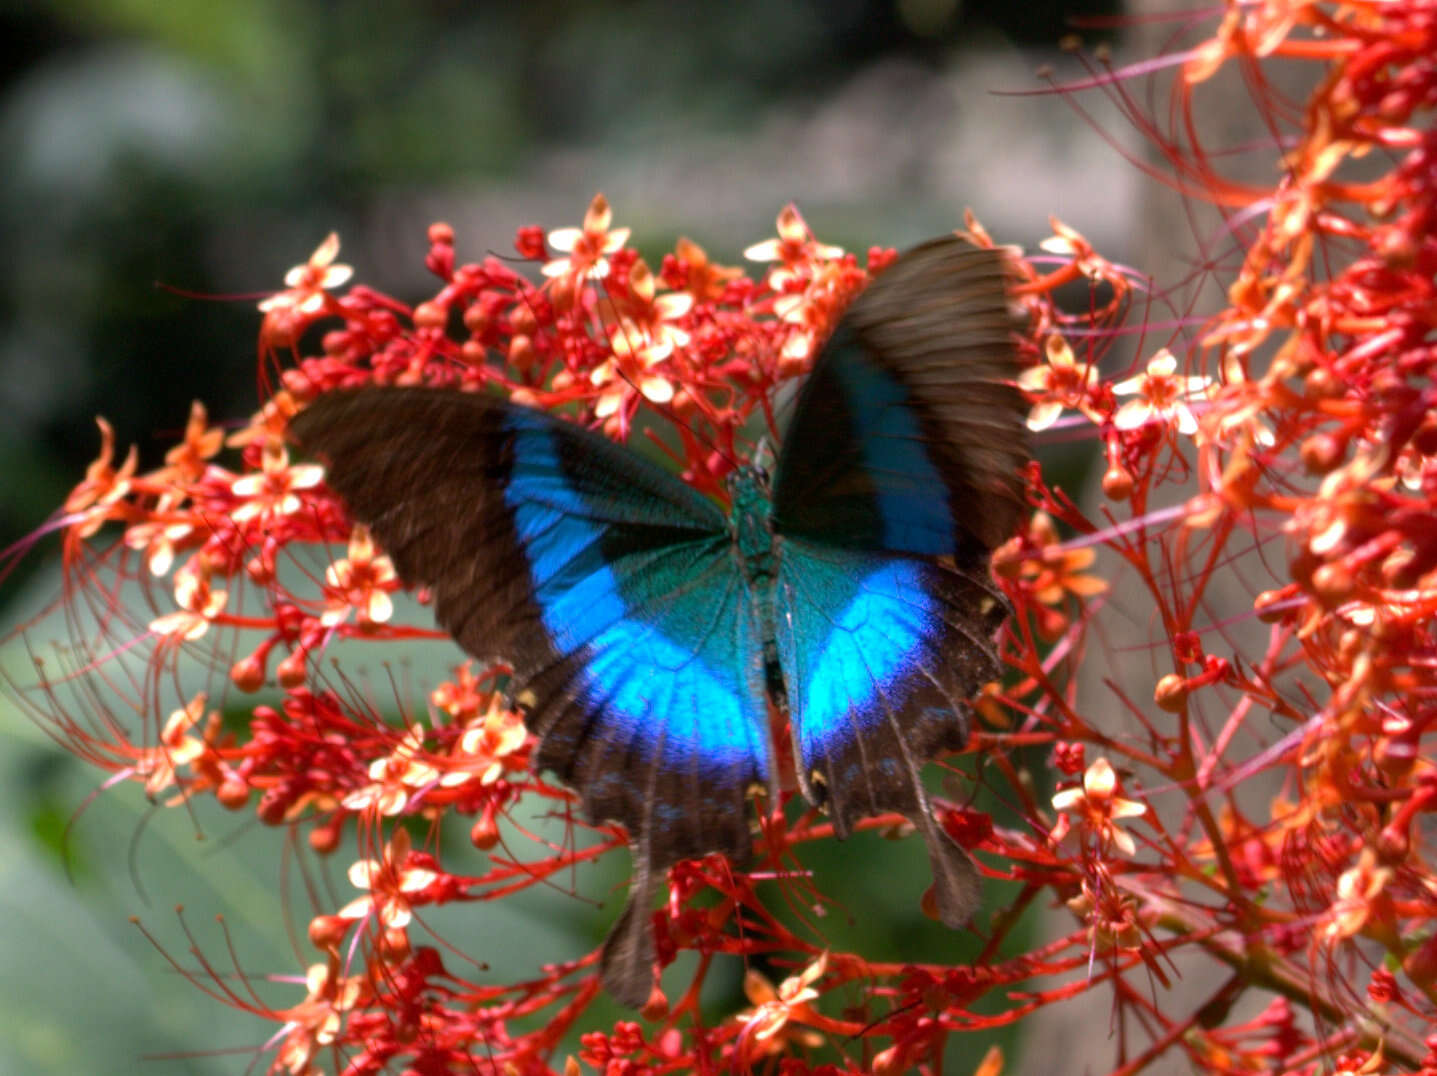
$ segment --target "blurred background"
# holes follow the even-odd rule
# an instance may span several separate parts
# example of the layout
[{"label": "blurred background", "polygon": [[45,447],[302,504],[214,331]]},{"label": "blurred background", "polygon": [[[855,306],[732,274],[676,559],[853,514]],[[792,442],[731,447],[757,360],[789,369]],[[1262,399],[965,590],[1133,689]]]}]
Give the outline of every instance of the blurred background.
[{"label": "blurred background", "polygon": [[[1142,178],[1102,136],[1137,147],[1139,140],[1091,96],[1092,123],[1041,90],[1044,64],[1064,79],[1080,73],[1056,44],[1077,29],[1087,46],[1125,42],[1102,27],[1118,0],[740,0],[716,6],[616,0],[518,5],[447,2],[301,3],[272,0],[58,0],[0,6],[0,237],[0,547],[35,529],[60,502],[98,450],[97,413],[153,467],[199,398],[217,419],[241,419],[256,407],[256,300],[335,229],[359,280],[410,300],[434,290],[422,267],[426,225],[441,218],[454,226],[461,261],[510,250],[515,227],[577,225],[593,193],[602,191],[652,263],[684,233],[722,262],[740,265],[744,246],[771,235],[777,211],[794,200],[820,239],[862,251],[874,243],[900,247],[959,225],[970,205],[998,240],[1033,246],[1056,214],[1117,259],[1132,250]],[[301,974],[278,912],[283,884],[277,834],[230,819],[152,811],[133,787],[110,793],[79,814],[99,775],[69,759],[0,696],[0,997],[7,998],[0,1072],[126,1072],[227,1072],[243,1072],[273,1027],[201,995],[128,921],[137,915],[184,968],[196,967],[175,904],[224,972]],[[596,940],[613,913],[556,894],[529,922],[485,927],[496,934],[571,930],[545,956],[571,956]],[[51,546],[41,546],[0,584],[0,627],[6,632],[58,592]],[[917,920],[910,940],[858,941],[931,957],[934,939]],[[912,841],[912,880],[901,896],[913,917],[926,866]],[[238,970],[213,919],[222,912],[237,937]],[[899,888],[874,860],[874,893]],[[966,1048],[958,1072],[971,1071],[982,1050]],[[849,893],[853,908],[881,898]]]}]

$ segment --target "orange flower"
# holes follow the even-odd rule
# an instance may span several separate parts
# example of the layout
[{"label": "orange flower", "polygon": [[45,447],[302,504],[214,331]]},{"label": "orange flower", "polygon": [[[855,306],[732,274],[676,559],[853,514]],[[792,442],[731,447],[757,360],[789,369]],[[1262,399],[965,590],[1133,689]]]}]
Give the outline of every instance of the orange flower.
[{"label": "orange flower", "polygon": [[206,407],[197,399],[192,404],[183,440],[166,452],[165,462],[172,478],[180,482],[192,482],[202,476],[206,466],[205,461],[219,453],[224,441],[224,432],[218,427],[208,428]]},{"label": "orange flower", "polygon": [[146,795],[153,799],[175,782],[177,770],[201,757],[207,749],[206,741],[188,734],[205,714],[207,695],[201,691],[184,707],[173,711],[163,728],[158,745],[148,750],[135,767],[136,774],[146,777],[145,786]]},{"label": "orange flower", "polygon": [[588,208],[582,228],[569,227],[552,230],[547,237],[548,245],[568,256],[552,259],[541,268],[545,277],[587,277],[594,280],[604,279],[610,273],[607,256],[622,248],[629,238],[630,229],[626,227],[611,229],[612,211],[604,196],[596,193]]},{"label": "orange flower", "polygon": [[755,1048],[769,1054],[781,1052],[789,1039],[810,1048],[823,1045],[824,1035],[812,1029],[788,1027],[790,1023],[805,1023],[815,1015],[809,1004],[820,995],[811,986],[826,973],[827,953],[823,953],[797,976],[787,978],[776,990],[768,979],[758,971],[751,969],[745,973],[744,990],[755,1007],[735,1017],[744,1024],[744,1036],[750,1038]]},{"label": "orange flower", "polygon": [[1029,367],[1021,372],[1017,381],[1019,387],[1034,397],[1035,401],[1027,419],[1028,428],[1036,432],[1047,428],[1055,422],[1064,408],[1085,409],[1089,395],[1098,382],[1099,376],[1095,366],[1085,363],[1080,366],[1065,339],[1059,333],[1051,333],[1045,341],[1046,365]]},{"label": "orange flower", "polygon": [[326,570],[327,596],[325,609],[320,618],[322,624],[330,628],[346,620],[351,610],[356,610],[359,627],[363,629],[387,622],[393,613],[393,604],[389,594],[401,585],[389,557],[378,552],[367,527],[356,525],[352,530],[348,545],[348,556],[335,561]]},{"label": "orange flower", "polygon": [[339,1036],[344,1016],[358,1007],[368,992],[363,976],[340,976],[339,956],[331,955],[327,964],[313,964],[306,972],[307,996],[300,1004],[277,1012],[285,1021],[279,1033],[283,1040],[276,1061],[293,1076],[305,1076],[313,1071],[312,1062],[320,1050],[331,1046]]},{"label": "orange flower", "polygon": [[229,436],[225,443],[228,447],[241,448],[253,443],[264,445],[274,442],[283,442],[286,428],[291,417],[297,412],[298,408],[293,396],[286,390],[282,390],[266,401],[261,410],[252,416],[248,425]]},{"label": "orange flower", "polygon": [[336,914],[342,919],[356,920],[376,915],[383,929],[399,929],[407,926],[412,917],[411,895],[430,886],[438,877],[435,871],[424,868],[407,866],[411,845],[408,830],[396,828],[385,850],[383,860],[366,858],[351,865],[347,875],[354,886],[368,891],[368,895],[354,899]]},{"label": "orange flower", "polygon": [[267,297],[258,304],[259,309],[267,314],[309,314],[318,312],[325,304],[327,290],[340,286],[350,278],[353,272],[352,267],[345,264],[333,264],[341,245],[337,233],[331,232],[318,246],[307,261],[288,270],[284,278],[286,290]]},{"label": "orange flower", "polygon": [[176,543],[195,533],[195,525],[191,518],[175,511],[175,496],[167,494],[161,497],[149,521],[133,524],[125,530],[124,541],[129,548],[145,551],[147,569],[156,577],[166,575],[173,564]]},{"label": "orange flower", "polygon": [[1113,420],[1119,430],[1132,430],[1152,422],[1162,422],[1175,427],[1182,435],[1191,436],[1198,428],[1196,419],[1187,402],[1205,392],[1209,382],[1207,377],[1176,375],[1177,359],[1164,347],[1149,360],[1144,374],[1121,381],[1113,386],[1115,396],[1136,395],[1135,399],[1123,405],[1116,413]]},{"label": "orange flower", "polygon": [[480,679],[474,675],[471,663],[467,662],[457,668],[454,679],[443,681],[431,691],[430,702],[456,721],[467,722],[478,713],[481,700]]},{"label": "orange flower", "polygon": [[[1039,242],[1040,248],[1048,252],[1069,258],[1074,266],[1091,280],[1101,280],[1110,284],[1116,289],[1121,289],[1125,284],[1124,279],[1115,272],[1110,262],[1097,253],[1090,242],[1080,233],[1054,217],[1050,217],[1050,226],[1055,233]],[[1114,295],[1115,304],[1121,299],[1121,295]]]},{"label": "orange flower", "polygon": [[1345,871],[1339,878],[1337,884],[1336,899],[1329,910],[1329,920],[1322,930],[1322,938],[1329,943],[1337,942],[1353,936],[1362,930],[1372,917],[1375,903],[1379,900],[1395,873],[1390,867],[1377,865],[1376,853],[1370,848],[1363,848],[1356,865]]},{"label": "orange flower", "polygon": [[506,706],[501,695],[496,692],[491,698],[488,711],[473,721],[461,735],[439,780],[440,786],[453,787],[477,779],[481,785],[491,785],[503,775],[506,758],[523,747],[527,739],[527,732],[519,713]]},{"label": "orange flower", "polygon": [[674,323],[692,309],[693,297],[686,293],[669,293],[655,297],[654,279],[647,265],[639,261],[630,273],[630,287],[635,299],[610,329],[612,356],[598,365],[590,375],[591,384],[603,387],[595,404],[595,416],[604,419],[620,411],[621,407],[637,393],[657,404],[669,403],[675,395],[675,387],[669,379],[652,371],[673,354],[676,347],[686,346],[690,340],[688,332]]},{"label": "orange flower", "polygon": [[123,464],[117,469],[112,466],[114,447],[114,430],[105,419],[97,417],[96,423],[100,430],[102,442],[99,456],[88,467],[83,481],[77,485],[66,500],[63,509],[66,514],[80,514],[74,532],[77,538],[85,538],[95,533],[108,517],[108,507],[123,498],[130,488],[131,481],[137,469],[138,458],[136,448],[132,445]]},{"label": "orange flower", "polygon": [[[1096,834],[1103,845],[1112,844],[1129,857],[1136,853],[1136,846],[1132,837],[1116,823],[1122,819],[1141,816],[1147,812],[1147,805],[1117,796],[1117,776],[1107,757],[1099,757],[1085,771],[1082,788],[1069,788],[1061,790],[1052,797],[1052,805],[1055,810],[1079,820],[1079,824]],[[1065,816],[1051,834],[1055,843],[1068,834],[1070,822]]]},{"label": "orange flower", "polygon": [[796,279],[811,277],[816,264],[841,258],[844,252],[841,247],[819,243],[814,237],[795,206],[789,203],[778,215],[776,223],[778,236],[752,245],[745,249],[744,256],[753,261],[781,263],[769,273],[769,286],[779,291]]},{"label": "orange flower", "polygon": [[[1069,593],[1081,598],[1094,597],[1107,591],[1108,583],[1099,576],[1081,574],[1094,563],[1096,552],[1092,546],[1072,547],[1060,542],[1054,523],[1046,512],[1038,511],[1034,515],[1029,527],[1028,540],[1036,549],[1039,556],[1024,558],[1020,574],[1029,580],[1035,598],[1044,604],[1057,606]],[[1001,563],[1003,558],[1001,549],[994,560]]]},{"label": "orange flower", "polygon": [[421,758],[424,748],[425,731],[420,725],[411,727],[391,754],[371,761],[368,771],[371,782],[344,797],[341,804],[346,808],[357,811],[372,810],[383,816],[393,816],[402,812],[412,796],[435,782],[438,776],[438,769]]},{"label": "orange flower", "polygon": [[235,522],[242,523],[264,515],[281,516],[296,513],[304,503],[295,491],[316,487],[323,480],[323,468],[317,464],[290,465],[286,447],[280,442],[268,441],[262,450],[262,471],[243,475],[231,483],[231,493],[245,502],[235,507],[229,515]]},{"label": "orange flower", "polygon": [[179,611],[161,616],[151,621],[148,626],[151,632],[180,641],[193,641],[204,635],[212,622],[224,608],[228,597],[228,591],[212,589],[210,569],[204,565],[202,556],[191,557],[177,573],[173,589]]},{"label": "orange flower", "polygon": [[718,265],[709,261],[707,253],[699,245],[684,237],[680,237],[676,243],[675,256],[687,269],[686,291],[699,302],[710,302],[718,300],[723,294],[728,282],[742,276],[743,269]]}]

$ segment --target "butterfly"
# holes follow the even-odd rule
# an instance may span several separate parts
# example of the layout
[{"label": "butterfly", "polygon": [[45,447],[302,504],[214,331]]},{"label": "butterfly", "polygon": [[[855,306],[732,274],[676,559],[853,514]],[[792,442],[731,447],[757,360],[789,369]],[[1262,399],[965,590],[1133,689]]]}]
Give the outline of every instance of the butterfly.
[{"label": "butterfly", "polygon": [[940,919],[956,928],[967,921],[981,900],[978,869],[933,817],[919,772],[926,762],[968,740],[970,695],[1001,673],[993,639],[1008,609],[989,572],[989,552],[1011,533],[1023,509],[1019,472],[1027,453],[1004,255],[949,236],[924,243],[898,258],[851,304],[799,390],[772,476],[756,466],[737,467],[728,479],[729,510],[630,449],[559,417],[490,395],[420,387],[372,387],[322,393],[291,422],[291,438],[326,463],[328,484],[389,553],[403,581],[432,588],[438,621],[470,655],[509,662],[528,729],[539,739],[534,762],[575,788],[590,818],[624,825],[634,857],[628,902],[600,954],[603,983],[620,1002],[640,1007],[652,989],[655,946],[649,912],[663,872],[680,860],[719,851],[741,865],[753,852],[746,800],[752,789],[778,787],[768,705],[787,713],[798,786],[808,801],[827,810],[839,838],[865,817],[892,811],[907,816],[926,839]]}]

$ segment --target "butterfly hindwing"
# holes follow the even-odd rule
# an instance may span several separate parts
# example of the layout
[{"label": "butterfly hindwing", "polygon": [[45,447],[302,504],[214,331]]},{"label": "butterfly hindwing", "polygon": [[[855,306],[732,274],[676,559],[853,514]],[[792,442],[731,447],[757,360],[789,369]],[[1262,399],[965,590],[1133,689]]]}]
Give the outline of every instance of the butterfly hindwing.
[{"label": "butterfly hindwing", "polygon": [[979,899],[976,873],[961,851],[938,832],[931,817],[921,777],[922,766],[940,753],[961,748],[968,738],[968,701],[976,686],[1001,674],[991,640],[1007,609],[987,575],[960,573],[952,563],[853,551],[796,539],[785,541],[778,583],[779,619],[777,637],[801,786],[810,800],[827,808],[838,836],[846,836],[858,820],[891,810],[908,816],[923,830],[933,859],[940,913],[953,925],[965,922]]},{"label": "butterfly hindwing", "polygon": [[606,947],[606,982],[621,999],[638,1006],[647,998],[653,961],[647,918],[652,881],[677,860],[718,850],[742,862],[751,852],[744,798],[750,786],[769,782],[766,710],[761,697],[761,653],[748,588],[734,564],[726,519],[711,501],[633,452],[552,416],[476,394],[414,388],[327,393],[291,423],[297,441],[327,460],[327,480],[391,555],[402,578],[434,589],[437,619],[473,656],[508,660],[532,731],[540,738],[536,762],[576,787],[591,818],[624,824],[635,850],[635,880],[630,904]]},{"label": "butterfly hindwing", "polygon": [[1008,609],[988,573],[989,550],[1012,530],[1021,509],[1017,472],[1026,458],[1021,399],[1011,382],[1015,372],[1003,255],[949,238],[930,242],[899,258],[849,309],[800,392],[774,477],[772,518],[780,565],[776,602],[777,640],[801,785],[808,798],[829,808],[840,836],[861,818],[889,810],[905,813],[923,830],[934,864],[940,912],[953,925],[966,920],[977,904],[978,880],[970,860],[938,830],[929,810],[920,769],[940,752],[962,747],[968,736],[966,699],[1000,672],[993,637]]}]

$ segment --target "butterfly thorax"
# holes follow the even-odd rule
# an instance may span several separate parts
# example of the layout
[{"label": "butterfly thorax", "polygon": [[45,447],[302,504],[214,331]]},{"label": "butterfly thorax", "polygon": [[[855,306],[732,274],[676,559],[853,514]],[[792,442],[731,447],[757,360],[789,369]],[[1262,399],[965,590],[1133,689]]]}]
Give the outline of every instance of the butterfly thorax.
[{"label": "butterfly thorax", "polygon": [[767,695],[782,712],[787,710],[786,693],[775,640],[775,594],[779,552],[772,527],[770,485],[767,470],[757,466],[745,466],[731,472],[727,484],[731,499],[730,523],[735,557],[748,587],[762,650],[763,678]]},{"label": "butterfly thorax", "polygon": [[730,521],[736,553],[744,575],[750,585],[760,588],[773,579],[775,560],[768,475],[762,468],[748,466],[736,469],[726,480],[732,503]]}]

